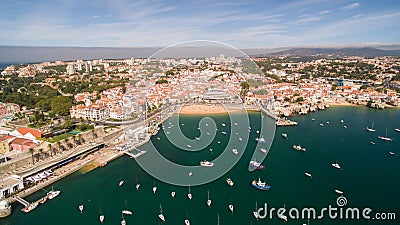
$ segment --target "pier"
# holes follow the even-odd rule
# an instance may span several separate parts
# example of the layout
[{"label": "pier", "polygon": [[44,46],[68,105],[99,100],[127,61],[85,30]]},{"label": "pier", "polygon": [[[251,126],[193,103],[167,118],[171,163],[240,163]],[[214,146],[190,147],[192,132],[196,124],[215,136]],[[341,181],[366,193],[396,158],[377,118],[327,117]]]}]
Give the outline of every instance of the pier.
[{"label": "pier", "polygon": [[15,196],[15,200],[23,205],[25,206],[23,207],[27,207],[31,204],[30,203],[19,196],[17,196],[19,195]]},{"label": "pier", "polygon": [[297,126],[298,124],[297,122],[288,120],[289,119],[278,119],[280,120],[276,121],[276,125],[279,126]]}]

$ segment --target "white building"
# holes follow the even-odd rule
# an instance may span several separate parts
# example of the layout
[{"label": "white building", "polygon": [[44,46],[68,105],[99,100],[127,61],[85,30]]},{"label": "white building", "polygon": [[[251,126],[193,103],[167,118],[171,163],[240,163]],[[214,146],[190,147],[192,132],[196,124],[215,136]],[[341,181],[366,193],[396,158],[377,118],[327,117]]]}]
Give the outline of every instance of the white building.
[{"label": "white building", "polygon": [[0,199],[5,198],[15,193],[24,188],[23,181],[20,176],[15,175],[11,175],[11,176],[4,178],[0,183]]}]

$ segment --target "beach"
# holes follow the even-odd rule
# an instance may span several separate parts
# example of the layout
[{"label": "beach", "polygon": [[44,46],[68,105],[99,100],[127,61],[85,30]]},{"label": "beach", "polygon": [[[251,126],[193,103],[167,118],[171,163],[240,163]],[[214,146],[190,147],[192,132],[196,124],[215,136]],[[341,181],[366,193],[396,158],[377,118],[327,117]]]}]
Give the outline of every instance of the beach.
[{"label": "beach", "polygon": [[181,108],[179,112],[179,114],[188,115],[192,115],[211,114],[222,114],[235,111],[239,111],[243,109],[242,108],[234,107],[230,108],[232,107],[226,108],[224,105],[220,104],[194,104],[190,105],[186,105]]}]

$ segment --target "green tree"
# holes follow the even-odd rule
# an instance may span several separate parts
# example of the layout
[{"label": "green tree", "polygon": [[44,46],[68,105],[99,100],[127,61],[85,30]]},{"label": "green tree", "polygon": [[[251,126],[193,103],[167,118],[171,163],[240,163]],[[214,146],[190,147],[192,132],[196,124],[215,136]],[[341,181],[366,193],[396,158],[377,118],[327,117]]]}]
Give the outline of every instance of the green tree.
[{"label": "green tree", "polygon": [[32,159],[32,163],[34,164],[34,149],[33,148],[29,148],[28,150],[31,155]]},{"label": "green tree", "polygon": [[51,109],[55,114],[64,116],[69,114],[69,109],[73,106],[71,98],[64,96],[58,96],[51,99]]}]

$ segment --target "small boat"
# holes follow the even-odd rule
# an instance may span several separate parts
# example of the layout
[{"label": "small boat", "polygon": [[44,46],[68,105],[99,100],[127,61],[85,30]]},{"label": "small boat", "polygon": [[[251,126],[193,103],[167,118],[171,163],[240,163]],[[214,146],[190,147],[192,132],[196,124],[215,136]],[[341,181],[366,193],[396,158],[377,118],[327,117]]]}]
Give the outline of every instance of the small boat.
[{"label": "small boat", "polygon": [[310,119],[313,121],[315,121],[315,118]]},{"label": "small boat", "polygon": [[304,173],[307,177],[311,177],[312,179],[312,175],[310,173],[306,172]]},{"label": "small boat", "polygon": [[104,213],[103,215],[102,211],[100,206],[100,214],[99,219],[102,224],[105,218]]},{"label": "small boat", "polygon": [[188,144],[187,147],[191,148],[192,146]]},{"label": "small boat", "polygon": [[234,211],[234,206],[231,204],[228,205],[229,210],[233,213]]},{"label": "small boat", "polygon": [[292,148],[299,151],[306,151],[306,148],[302,147],[299,145],[293,145]]},{"label": "small boat", "polygon": [[216,143],[220,144],[222,142],[219,141]]},{"label": "small boat", "polygon": [[187,219],[184,220],[185,225],[190,225],[190,221]]},{"label": "small boat", "polygon": [[121,225],[126,225],[126,222],[123,216],[122,214],[122,216]]},{"label": "small boat", "polygon": [[123,209],[122,214],[128,215],[132,215],[133,213],[133,212],[128,210],[124,210]]},{"label": "small boat", "polygon": [[252,186],[260,190],[268,190],[272,187],[270,185],[265,182],[262,182],[259,177],[258,180],[259,181],[253,180],[254,181],[250,184],[252,184]]},{"label": "small boat", "polygon": [[153,193],[155,194],[157,190],[157,187],[155,185],[152,189]]},{"label": "small boat", "polygon": [[42,197],[39,201],[40,204],[44,204],[47,200],[48,198],[47,194],[46,196]]},{"label": "small boat", "polygon": [[192,195],[190,191],[190,187],[189,185],[189,190],[187,196],[189,199],[190,201],[192,199]]},{"label": "small boat", "polygon": [[373,121],[372,124],[371,128],[367,127],[366,128],[367,131],[371,132],[375,132],[377,130],[373,129],[374,123]]},{"label": "small boat", "polygon": [[160,140],[160,137],[155,138],[158,140]]},{"label": "small boat", "polygon": [[236,156],[238,154],[238,150],[236,149],[232,149],[232,151]]},{"label": "small boat", "polygon": [[214,165],[214,163],[204,160],[205,161],[201,161],[200,164],[201,166],[206,167],[213,167]]},{"label": "small boat", "polygon": [[162,213],[162,207],[160,203],[160,214],[158,216],[160,219],[161,220],[164,222],[165,222],[165,217]]},{"label": "small boat", "polygon": [[335,188],[335,192],[338,194],[342,195],[343,193],[343,191],[336,189]]},{"label": "small boat", "polygon": [[370,144],[375,145],[376,143],[371,141]]},{"label": "small boat", "polygon": [[395,153],[390,151],[389,154],[391,155],[395,155]]},{"label": "small boat", "polygon": [[212,202],[210,198],[209,191],[208,192],[208,196],[207,203],[208,207],[210,207]]},{"label": "small boat", "polygon": [[188,175],[191,176],[192,176],[193,173],[191,172],[190,171]]},{"label": "small boat", "polygon": [[379,139],[387,141],[392,141],[393,139],[388,137],[387,134],[388,132],[386,128],[386,135],[384,136],[378,136]]},{"label": "small boat", "polygon": [[267,150],[263,148],[261,148],[260,151],[265,154],[267,153]]},{"label": "small boat", "polygon": [[282,133],[281,136],[287,139],[288,137],[287,133]]},{"label": "small boat", "polygon": [[257,201],[256,203],[256,207],[254,212],[253,210],[253,215],[258,221],[259,216],[258,212]]},{"label": "small boat", "polygon": [[26,207],[21,209],[21,211],[27,213],[31,211],[37,207],[39,203],[38,202],[34,202],[30,204]]},{"label": "small boat", "polygon": [[223,123],[221,125],[224,127],[227,125]]},{"label": "small boat", "polygon": [[174,198],[176,194],[176,192],[174,191],[172,191],[171,194],[172,197]]},{"label": "small boat", "polygon": [[347,126],[346,125],[342,127],[344,127],[346,130]]},{"label": "small boat", "polygon": [[321,123],[318,125],[323,126],[325,125]]},{"label": "small boat", "polygon": [[233,186],[234,184],[234,182],[229,178],[227,178],[226,181],[229,186]]},{"label": "small boat", "polygon": [[331,164],[334,168],[341,169],[341,166],[336,162],[337,163],[333,163]]},{"label": "small boat", "polygon": [[199,141],[200,141],[200,138],[198,137],[194,138]]},{"label": "small boat", "polygon": [[238,139],[240,140],[238,141],[242,141],[242,138],[239,137]]},{"label": "small boat", "polygon": [[233,124],[236,126],[239,124],[235,123]]},{"label": "small boat", "polygon": [[125,181],[121,180],[118,185],[121,186],[125,183],[123,182]]},{"label": "small boat", "polygon": [[220,132],[225,135],[228,133],[225,131]]},{"label": "small boat", "polygon": [[400,128],[396,128],[394,129],[396,132],[400,132]]},{"label": "small boat", "polygon": [[136,184],[135,188],[136,188],[137,191],[140,187],[140,184]]},{"label": "small boat", "polygon": [[265,143],[266,142],[265,138],[262,137],[254,139],[259,143]]},{"label": "small boat", "polygon": [[344,122],[343,118],[340,122],[341,123],[343,123]]},{"label": "small boat", "polygon": [[257,129],[256,133],[259,134],[259,131]]},{"label": "small boat", "polygon": [[82,204],[78,206],[79,211],[82,213],[84,208],[83,204]]},{"label": "small boat", "polygon": [[331,122],[327,121],[326,124],[329,124]]}]

